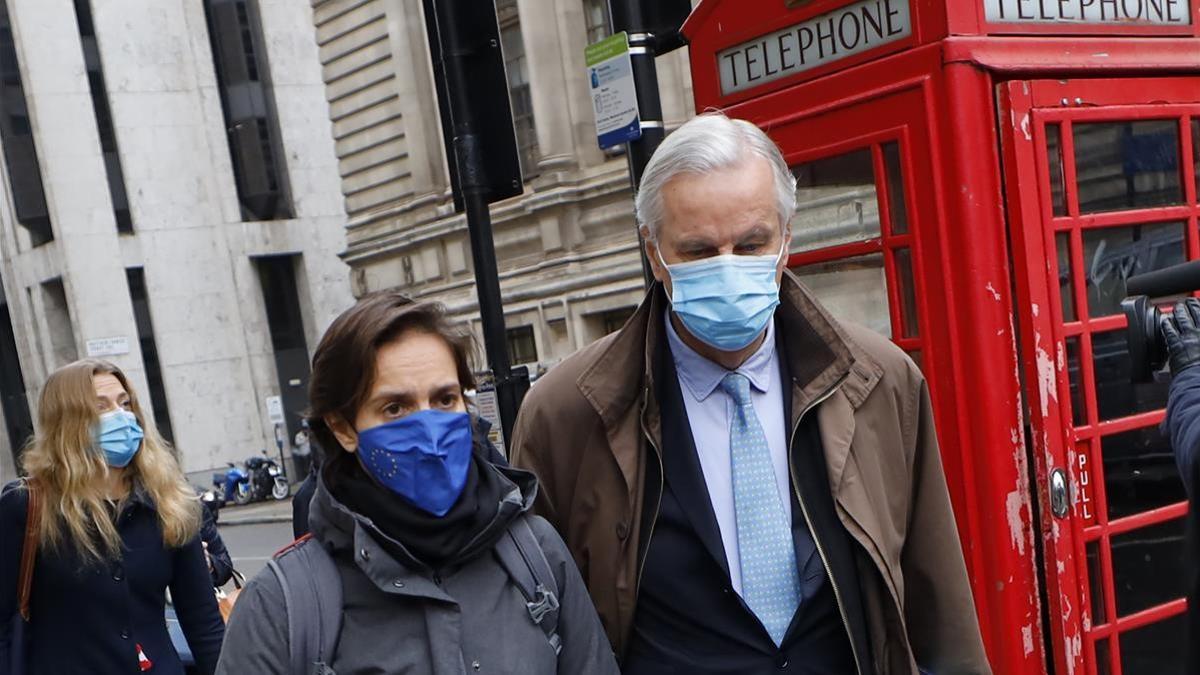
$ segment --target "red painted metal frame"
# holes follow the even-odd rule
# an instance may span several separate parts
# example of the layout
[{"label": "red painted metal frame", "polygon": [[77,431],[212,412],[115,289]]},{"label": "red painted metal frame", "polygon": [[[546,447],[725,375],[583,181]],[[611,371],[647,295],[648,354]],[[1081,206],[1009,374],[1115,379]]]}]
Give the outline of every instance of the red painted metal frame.
[{"label": "red painted metal frame", "polygon": [[1200,70],[1200,54],[1196,49],[1196,40],[1188,38],[1123,38],[1119,40],[1069,37],[964,37],[954,36],[942,41],[946,63],[964,62],[976,64],[996,73],[1014,73],[1026,76],[1036,73],[1144,73],[1153,71]]},{"label": "red painted metal frame", "polygon": [[[1058,593],[1050,595],[1052,615],[1064,618],[1050,627],[1055,641],[1065,648],[1055,650],[1056,665],[1070,673],[1082,667],[1090,674],[1101,672],[1094,651],[1097,642],[1107,640],[1109,659],[1103,671],[1121,675],[1120,633],[1180,614],[1185,606],[1182,598],[1126,616],[1117,614],[1112,566],[1111,537],[1184,516],[1187,504],[1173,504],[1109,522],[1100,442],[1103,437],[1160,423],[1162,410],[1104,421],[1098,419],[1091,335],[1124,328],[1124,316],[1089,317],[1086,293],[1079,271],[1085,269],[1082,254],[1082,231],[1122,225],[1185,221],[1187,256],[1194,259],[1200,250],[1196,222],[1200,209],[1196,204],[1195,179],[1191,169],[1189,116],[1200,114],[1200,105],[1145,104],[1149,101],[1200,99],[1194,79],[1159,78],[1142,80],[1100,81],[1044,81],[1008,83],[1004,88],[1002,119],[1008,116],[1005,139],[1014,241],[1024,241],[1024,256],[1017,250],[1018,286],[1028,298],[1021,306],[1033,308],[1039,299],[1052,311],[1023,313],[1022,321],[1030,326],[1036,351],[1042,335],[1051,336],[1055,348],[1054,383],[1048,383],[1041,358],[1027,358],[1026,371],[1042,384],[1041,409],[1047,413],[1032,420],[1039,447],[1039,475],[1058,467],[1069,471],[1074,487],[1088,479],[1096,498],[1086,501],[1076,489],[1070,523],[1043,522],[1050,537],[1047,552],[1048,581],[1058,580]],[[1091,215],[1080,215],[1076,188],[1072,124],[1077,121],[1130,120],[1169,119],[1179,123],[1181,163],[1180,173],[1186,205]],[[1050,197],[1045,132],[1047,124],[1059,125],[1066,216],[1054,216]],[[1063,359],[1064,341],[1072,336],[1079,340],[1078,355],[1087,420],[1077,428],[1072,425],[1070,383]],[[1076,319],[1065,323],[1058,292],[1057,234],[1069,233],[1072,293]],[[1086,549],[1092,541],[1098,544],[1105,621],[1097,623],[1092,615]],[[1078,452],[1085,453],[1091,468],[1084,474]],[[1080,635],[1084,638],[1082,652],[1070,651]],[[1094,504],[1095,514],[1086,519],[1084,505]],[[1035,167],[1037,181],[1021,180]],[[1060,107],[1099,104],[1102,108]]]}]

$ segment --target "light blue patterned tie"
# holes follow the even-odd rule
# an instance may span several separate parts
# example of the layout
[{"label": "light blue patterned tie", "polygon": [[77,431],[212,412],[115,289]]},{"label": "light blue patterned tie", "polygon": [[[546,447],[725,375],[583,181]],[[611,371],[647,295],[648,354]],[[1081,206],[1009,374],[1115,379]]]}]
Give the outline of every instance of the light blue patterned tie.
[{"label": "light blue patterned tie", "polygon": [[766,437],[752,405],[749,380],[743,375],[735,372],[725,375],[720,386],[734,401],[735,409],[730,432],[731,461],[739,553],[742,577],[742,598],[763,624],[776,644],[780,645],[800,601],[800,586],[791,529],[778,491],[774,469]]}]

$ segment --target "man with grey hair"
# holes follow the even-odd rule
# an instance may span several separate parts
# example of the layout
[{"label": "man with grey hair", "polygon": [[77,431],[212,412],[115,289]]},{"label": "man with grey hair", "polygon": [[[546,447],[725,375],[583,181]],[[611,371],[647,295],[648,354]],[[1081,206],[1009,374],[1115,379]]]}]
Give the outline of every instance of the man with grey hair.
[{"label": "man with grey hair", "polygon": [[574,354],[543,377],[525,399],[514,434],[513,462],[536,471],[543,485],[535,509],[557,527],[574,555],[626,675],[791,672],[828,675],[989,673],[940,459],[926,385],[918,368],[887,338],[832,318],[786,268],[796,183],[775,144],[753,124],[714,113],[696,117],[666,138],[646,168],[635,207],[656,282],[625,327]]}]

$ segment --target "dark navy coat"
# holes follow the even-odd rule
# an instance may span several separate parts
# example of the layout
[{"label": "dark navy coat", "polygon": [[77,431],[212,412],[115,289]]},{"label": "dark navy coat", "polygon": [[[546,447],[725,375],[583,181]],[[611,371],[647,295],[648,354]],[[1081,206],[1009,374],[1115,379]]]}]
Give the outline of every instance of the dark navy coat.
[{"label": "dark navy coat", "polygon": [[1192,366],[1174,375],[1170,386],[1167,413],[1164,425],[1169,434],[1174,454],[1190,499],[1187,532],[1187,584],[1189,604],[1188,631],[1189,666],[1187,672],[1200,672],[1200,484],[1200,404],[1200,367]]},{"label": "dark navy coat", "polygon": [[[214,673],[224,634],[224,630],[199,537],[177,550],[164,545],[154,506],[144,493],[135,489],[118,518],[117,528],[125,551],[118,561],[83,563],[78,553],[69,548],[56,554],[40,549],[36,560],[31,597],[30,673],[62,675],[139,675],[138,644],[153,665],[152,675],[181,675],[184,669],[171,643],[165,621],[165,592],[169,587],[177,613],[201,673]],[[0,664],[8,664],[10,617],[15,616],[19,571],[29,494],[14,483],[6,486],[0,498]]]}]

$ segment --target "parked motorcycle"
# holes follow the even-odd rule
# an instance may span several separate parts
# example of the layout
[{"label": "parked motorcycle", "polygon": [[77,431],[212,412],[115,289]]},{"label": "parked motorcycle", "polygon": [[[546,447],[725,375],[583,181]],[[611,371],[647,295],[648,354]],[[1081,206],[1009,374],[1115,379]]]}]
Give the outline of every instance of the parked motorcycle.
[{"label": "parked motorcycle", "polygon": [[223,504],[231,501],[239,505],[244,505],[256,501],[265,500],[268,496],[278,500],[285,500],[290,493],[288,480],[275,460],[262,456],[250,456],[241,467],[229,462],[230,471],[214,473],[212,477],[213,486],[219,496],[219,501]]}]

